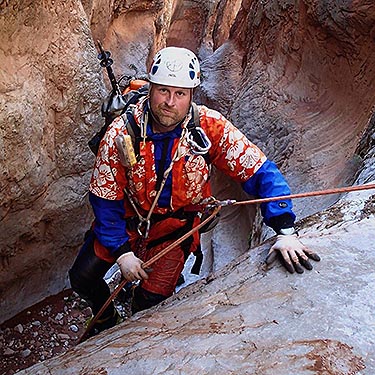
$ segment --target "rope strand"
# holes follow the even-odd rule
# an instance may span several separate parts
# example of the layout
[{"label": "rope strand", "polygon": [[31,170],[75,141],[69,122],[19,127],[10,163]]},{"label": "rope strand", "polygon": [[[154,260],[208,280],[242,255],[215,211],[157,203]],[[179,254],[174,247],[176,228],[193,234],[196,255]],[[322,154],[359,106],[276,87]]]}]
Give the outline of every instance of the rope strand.
[{"label": "rope strand", "polygon": [[[205,225],[220,211],[221,207],[216,207],[212,213],[208,217],[177,240],[168,246],[146,262],[142,264],[142,268],[145,269],[149,268],[151,265],[178,245]],[[78,344],[82,342],[86,337],[91,330],[94,325],[98,320],[109,305],[117,296],[121,290],[129,280],[123,279],[104,304],[99,311],[93,318],[90,322],[85,331],[79,340]]]},{"label": "rope strand", "polygon": [[223,201],[224,204],[220,205],[236,205],[255,204],[288,199],[296,199],[300,198],[317,196],[350,192],[356,191],[365,190],[375,189],[375,184],[369,184],[367,185],[360,185],[348,187],[336,188],[324,190],[293,194],[281,196],[264,198],[259,199],[255,199],[243,201],[234,201],[236,200]]}]

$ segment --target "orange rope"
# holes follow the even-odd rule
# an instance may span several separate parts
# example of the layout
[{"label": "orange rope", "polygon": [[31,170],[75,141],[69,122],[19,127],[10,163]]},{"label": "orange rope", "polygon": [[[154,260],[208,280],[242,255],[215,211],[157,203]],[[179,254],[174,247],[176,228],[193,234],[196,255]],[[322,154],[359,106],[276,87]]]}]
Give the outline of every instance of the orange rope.
[{"label": "orange rope", "polygon": [[[198,225],[193,228],[188,232],[177,240],[168,246],[160,252],[146,262],[142,264],[142,268],[146,269],[159,259],[181,243],[187,238],[197,231],[205,225],[220,211],[221,207],[217,206],[209,216]],[[123,279],[104,304],[96,315],[90,322],[84,333],[78,341],[78,344],[82,342],[86,337],[92,328],[112,301],[112,300],[116,298],[119,293],[128,281],[129,280]]]},{"label": "orange rope", "polygon": [[227,202],[223,200],[224,205],[238,205],[253,204],[264,203],[274,201],[289,199],[293,199],[331,194],[335,194],[347,192],[375,189],[375,184],[370,184],[366,185],[360,185],[348,187],[336,188],[319,191],[315,191],[288,195],[273,197],[257,199],[250,200],[244,201],[226,201],[229,203],[225,204]]},{"label": "orange rope", "polygon": [[[214,201],[211,203],[207,204],[207,207],[213,207],[214,210],[210,216],[179,239],[174,242],[160,252],[142,265],[142,269],[147,269],[151,265],[186,239],[188,237],[205,225],[208,222],[220,211],[221,207],[229,205],[237,205],[256,204],[288,199],[295,199],[300,198],[342,193],[355,191],[375,189],[375,184],[369,184],[367,185],[359,185],[355,186],[338,188],[294,194],[272,197],[242,201],[229,200],[223,201]],[[90,331],[94,325],[111,302],[116,297],[128,281],[124,278],[108,299],[97,314],[91,321],[86,330],[77,343],[81,343]]]}]

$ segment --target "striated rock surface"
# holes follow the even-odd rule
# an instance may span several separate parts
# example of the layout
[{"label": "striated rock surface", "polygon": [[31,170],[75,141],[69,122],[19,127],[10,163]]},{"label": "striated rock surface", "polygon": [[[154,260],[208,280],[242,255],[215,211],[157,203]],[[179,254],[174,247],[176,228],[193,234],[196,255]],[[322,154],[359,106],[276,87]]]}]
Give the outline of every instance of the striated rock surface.
[{"label": "striated rock surface", "polygon": [[50,295],[58,292],[67,286],[67,273],[92,219],[86,196],[94,158],[87,145],[88,141],[102,125],[100,110],[102,100],[107,93],[106,82],[99,65],[94,40],[101,39],[105,47],[112,50],[116,62],[115,71],[132,75],[137,70],[146,71],[145,64],[149,51],[165,42],[165,31],[170,21],[163,19],[170,4],[164,1],[123,3],[117,2],[87,1],[82,2],[67,1],[62,4],[54,2],[13,1],[0,3],[0,27],[2,31],[0,46],[0,163],[2,174],[0,185],[0,295],[0,323],[9,318],[24,308]]},{"label": "striated rock surface", "polygon": [[[203,62],[205,76],[209,77],[203,87],[208,101],[214,106],[228,111],[230,118],[273,158],[279,163],[287,174],[293,190],[297,192],[329,187],[350,183],[359,162],[354,154],[362,133],[366,128],[374,106],[375,95],[372,89],[375,80],[373,39],[375,20],[375,4],[370,1],[359,2],[281,1],[273,0],[265,2],[244,0],[232,29],[230,40],[215,52],[214,57]],[[323,200],[307,206],[303,201],[298,207],[302,214],[311,214],[333,200]],[[215,58],[221,61],[217,71]],[[230,99],[225,101],[226,90]]]}]

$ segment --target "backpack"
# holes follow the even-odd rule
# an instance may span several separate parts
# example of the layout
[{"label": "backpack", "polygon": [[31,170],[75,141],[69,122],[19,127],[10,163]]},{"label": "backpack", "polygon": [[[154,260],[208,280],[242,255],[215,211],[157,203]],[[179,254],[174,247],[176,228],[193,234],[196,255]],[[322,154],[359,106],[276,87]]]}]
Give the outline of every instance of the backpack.
[{"label": "backpack", "polygon": [[136,79],[130,81],[123,91],[123,95],[119,95],[112,91],[102,104],[101,109],[101,115],[105,118],[105,122],[101,129],[100,129],[88,143],[89,147],[94,154],[97,155],[100,143],[106,132],[109,126],[115,118],[119,116],[125,112],[131,104],[136,104],[141,97],[148,95],[148,83],[143,80],[134,80]]}]

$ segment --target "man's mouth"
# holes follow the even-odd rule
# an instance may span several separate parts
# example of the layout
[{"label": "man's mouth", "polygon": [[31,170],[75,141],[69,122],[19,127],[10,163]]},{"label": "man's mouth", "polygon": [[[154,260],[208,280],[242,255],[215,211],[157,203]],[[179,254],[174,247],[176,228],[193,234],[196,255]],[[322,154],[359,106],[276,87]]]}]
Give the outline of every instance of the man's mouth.
[{"label": "man's mouth", "polygon": [[163,114],[171,116],[169,115],[175,115],[175,112],[174,111],[164,107],[162,107],[161,110]]}]

